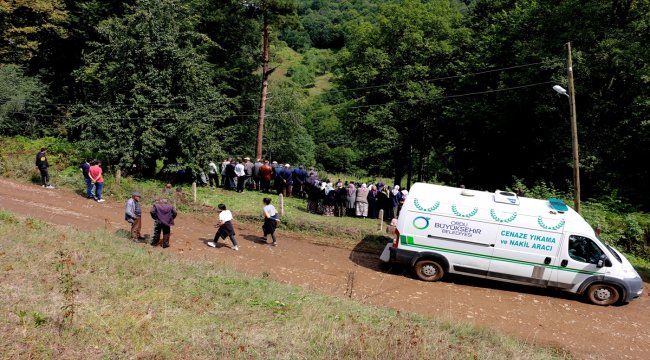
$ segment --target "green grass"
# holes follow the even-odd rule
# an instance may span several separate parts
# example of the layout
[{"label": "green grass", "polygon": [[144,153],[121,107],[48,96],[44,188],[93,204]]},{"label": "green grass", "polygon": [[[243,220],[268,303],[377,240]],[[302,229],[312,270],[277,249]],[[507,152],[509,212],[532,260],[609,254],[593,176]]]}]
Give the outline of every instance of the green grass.
[{"label": "green grass", "polygon": [[[381,251],[389,239],[385,231],[379,231],[376,220],[350,218],[326,217],[307,213],[305,200],[288,198],[285,204],[285,213],[280,226],[282,230],[295,232],[314,243],[376,253]],[[0,175],[24,181],[39,182],[39,175],[34,166],[34,157],[40,146],[48,146],[50,150],[51,175],[52,181],[57,187],[75,191],[82,196],[85,186],[77,167],[82,158],[81,152],[76,150],[74,144],[56,138],[28,139],[23,137],[5,138],[0,137]],[[639,212],[622,212],[620,203],[613,197],[600,202],[586,201],[582,203],[582,216],[593,226],[601,225],[603,231],[601,238],[625,253],[646,282],[650,280],[650,264],[644,260],[650,256],[650,244],[648,240],[650,225],[650,214]],[[179,211],[214,217],[216,205],[224,202],[233,212],[238,222],[259,223],[261,215],[261,200],[265,195],[255,192],[236,193],[219,189],[198,188],[197,204],[193,203],[191,186],[185,185],[183,189],[183,195],[173,198]],[[137,181],[129,177],[122,178],[119,185],[109,171],[105,176],[105,196],[118,201],[126,201],[133,191],[142,192],[144,205],[149,207],[161,194],[162,182],[153,180]],[[326,178],[333,182],[339,179],[343,181],[360,181],[370,183],[380,181],[391,185],[389,179],[365,178],[342,174],[328,174],[321,171],[321,178]],[[532,196],[545,199],[552,195],[563,198],[562,194],[557,194],[546,186],[539,186],[525,190]],[[279,209],[278,195],[272,195],[273,204]]]},{"label": "green grass", "polygon": [[36,223],[19,219],[3,210],[0,214],[0,267],[3,277],[0,287],[0,352],[3,358],[166,359],[190,358],[199,359],[232,358],[259,359],[430,359],[435,358],[458,359],[541,359],[568,358],[565,353],[520,342],[485,329],[367,306],[352,301],[313,294],[300,289],[271,281],[268,274],[246,276],[231,270],[218,262],[186,260],[125,241],[122,237],[105,232],[83,232],[59,228],[42,228]]}]

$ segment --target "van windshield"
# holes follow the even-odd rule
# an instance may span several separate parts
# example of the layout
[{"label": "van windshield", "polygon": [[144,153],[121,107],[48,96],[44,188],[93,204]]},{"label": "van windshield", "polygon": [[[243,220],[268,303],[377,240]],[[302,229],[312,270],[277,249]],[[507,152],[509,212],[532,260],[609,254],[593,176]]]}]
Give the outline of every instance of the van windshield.
[{"label": "van windshield", "polygon": [[608,250],[619,262],[620,263],[622,263],[622,260],[620,256],[616,250],[614,248],[607,244],[605,244],[605,245]]}]

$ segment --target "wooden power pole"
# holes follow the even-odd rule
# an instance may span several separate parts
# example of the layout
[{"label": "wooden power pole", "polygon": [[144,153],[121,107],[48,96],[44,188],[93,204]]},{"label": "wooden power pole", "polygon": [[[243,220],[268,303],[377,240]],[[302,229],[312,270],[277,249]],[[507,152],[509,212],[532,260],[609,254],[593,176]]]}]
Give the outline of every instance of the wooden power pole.
[{"label": "wooden power pole", "polygon": [[262,159],[262,147],[264,130],[265,112],[265,106],[268,88],[269,64],[269,23],[268,16],[264,13],[263,20],[263,63],[262,76],[261,97],[258,122],[258,126],[256,148],[256,159]]},{"label": "wooden power pole", "polygon": [[571,42],[566,43],[568,55],[567,58],[567,73],[568,85],[569,101],[571,116],[570,120],[571,122],[572,149],[573,153],[574,189],[575,187],[574,201],[575,211],[580,213],[580,185],[579,162],[579,158],[577,126],[574,83],[573,76]]}]

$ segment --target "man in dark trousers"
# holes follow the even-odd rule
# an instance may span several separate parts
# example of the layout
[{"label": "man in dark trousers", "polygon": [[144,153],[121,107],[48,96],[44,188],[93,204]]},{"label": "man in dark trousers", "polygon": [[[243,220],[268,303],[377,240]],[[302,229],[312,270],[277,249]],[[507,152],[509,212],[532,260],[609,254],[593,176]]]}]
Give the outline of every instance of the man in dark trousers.
[{"label": "man in dark trousers", "polygon": [[80,169],[83,175],[84,180],[86,185],[86,196],[89,200],[90,199],[94,198],[92,190],[93,188],[92,180],[89,174],[90,164],[91,160],[93,159],[86,159],[85,162],[80,165]]},{"label": "man in dark trousers", "polygon": [[49,184],[49,174],[48,170],[49,166],[47,159],[47,148],[43,147],[40,152],[36,155],[36,159],[35,164],[39,170],[43,187],[50,189],[55,188]]},{"label": "man in dark trousers", "polygon": [[170,237],[170,227],[174,225],[174,220],[177,215],[176,209],[167,202],[169,201],[165,198],[161,198],[153,207],[150,212],[151,215],[154,221],[154,231],[151,246],[157,246],[160,241],[160,233],[163,233],[161,246],[165,248],[169,247]]},{"label": "man in dark trousers", "polygon": [[141,196],[138,192],[134,192],[131,198],[127,201],[125,211],[125,220],[131,224],[131,230],[130,232],[132,241],[139,241],[144,240],[144,238],[141,234],[141,207],[139,202]]}]

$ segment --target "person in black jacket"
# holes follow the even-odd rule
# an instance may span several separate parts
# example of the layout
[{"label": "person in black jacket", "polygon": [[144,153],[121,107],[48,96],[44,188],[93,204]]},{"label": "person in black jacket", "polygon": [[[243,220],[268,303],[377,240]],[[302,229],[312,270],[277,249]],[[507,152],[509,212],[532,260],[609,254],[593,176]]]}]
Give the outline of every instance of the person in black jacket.
[{"label": "person in black jacket", "polygon": [[162,247],[166,248],[170,246],[170,237],[171,233],[170,229],[174,224],[174,220],[177,215],[176,209],[170,204],[166,198],[162,198],[154,205],[150,212],[151,216],[154,221],[154,232],[151,244],[153,246],[157,246],[160,242],[160,235],[162,231]]},{"label": "person in black jacket", "polygon": [[49,170],[48,172],[49,165],[47,159],[47,148],[43,147],[40,152],[36,155],[36,159],[35,164],[39,170],[41,178],[42,186],[49,189],[54,188],[53,186],[49,184]]}]

